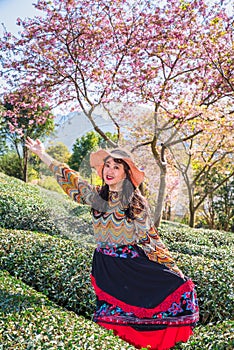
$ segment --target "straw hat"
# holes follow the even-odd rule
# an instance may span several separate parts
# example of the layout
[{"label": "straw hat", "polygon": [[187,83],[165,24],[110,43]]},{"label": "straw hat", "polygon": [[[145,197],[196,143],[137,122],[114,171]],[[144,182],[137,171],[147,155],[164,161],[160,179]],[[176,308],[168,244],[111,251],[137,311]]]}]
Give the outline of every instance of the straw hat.
[{"label": "straw hat", "polygon": [[104,160],[109,156],[116,159],[121,159],[125,161],[129,166],[130,170],[130,174],[131,180],[135,187],[138,187],[142,182],[144,178],[145,174],[145,173],[138,168],[135,164],[133,159],[130,153],[126,150],[122,148],[117,148],[115,149],[109,150],[101,149],[95,152],[92,152],[90,156],[90,166],[96,169],[96,170],[98,174],[102,179],[102,172],[104,164]]}]

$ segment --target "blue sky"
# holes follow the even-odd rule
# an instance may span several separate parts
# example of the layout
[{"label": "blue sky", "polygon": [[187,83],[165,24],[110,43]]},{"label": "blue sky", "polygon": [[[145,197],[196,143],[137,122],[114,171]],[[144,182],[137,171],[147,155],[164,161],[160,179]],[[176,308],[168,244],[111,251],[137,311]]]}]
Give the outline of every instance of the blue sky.
[{"label": "blue sky", "polygon": [[[37,0],[0,0],[0,36],[4,35],[3,34],[3,23],[9,33],[10,32],[16,35],[20,28],[20,27],[16,25],[16,21],[18,17],[23,19],[27,17],[33,17],[36,15],[40,14],[40,10],[38,12],[32,4],[37,2]],[[2,90],[2,81],[0,78],[0,94]]]},{"label": "blue sky", "polygon": [[[2,23],[6,26],[7,30],[15,34],[19,31],[19,27],[14,23],[16,23],[16,19],[19,17],[23,19],[27,17],[34,17],[35,15],[39,15],[43,13],[41,12],[36,10],[34,6],[33,7],[33,3],[37,3],[37,0],[0,0],[0,36],[2,35],[3,31],[1,23]],[[233,13],[233,4],[232,0],[228,2],[227,10],[229,13]],[[206,0],[211,3],[215,0]]]},{"label": "blue sky", "polygon": [[18,17],[23,19],[27,17],[33,17],[36,15],[40,14],[40,11],[37,11],[33,5],[33,3],[37,3],[37,0],[0,0],[0,34],[1,36],[3,32],[2,25],[3,22],[7,30],[15,34],[19,31],[20,26],[19,28],[16,24],[16,20]]}]

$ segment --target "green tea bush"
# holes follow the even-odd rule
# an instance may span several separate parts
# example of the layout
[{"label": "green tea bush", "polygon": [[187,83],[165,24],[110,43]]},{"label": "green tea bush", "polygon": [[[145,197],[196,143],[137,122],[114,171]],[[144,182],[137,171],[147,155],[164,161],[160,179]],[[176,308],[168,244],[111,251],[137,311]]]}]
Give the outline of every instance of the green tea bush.
[{"label": "green tea bush", "polygon": [[205,326],[197,326],[194,330],[194,334],[187,343],[181,343],[172,348],[175,350],[184,350],[182,349],[189,350],[233,350],[234,346],[234,321],[223,321],[215,324],[209,324]]},{"label": "green tea bush", "polygon": [[91,316],[94,308],[94,294],[90,282],[90,274],[93,249],[81,245],[80,243],[48,235],[18,230],[12,230],[0,229],[0,263],[1,269],[5,269],[15,276],[20,278],[26,283],[47,296],[52,300],[63,306],[80,314]]},{"label": "green tea bush", "polygon": [[[92,256],[94,246],[84,246],[77,242],[46,235],[16,230],[8,230],[0,229],[0,266],[8,271],[15,276],[19,277],[28,284],[40,291],[59,304],[78,313],[91,317],[94,307],[94,296],[89,277],[90,273]],[[232,292],[233,284],[233,265],[227,260],[217,260],[200,256],[178,253],[173,253],[174,256],[183,272],[191,278],[196,285],[199,301],[201,317],[201,322],[204,324],[232,318],[234,309]]]},{"label": "green tea bush", "polygon": [[39,186],[51,191],[54,191],[60,193],[64,193],[62,189],[58,183],[57,182],[54,176],[45,176],[37,182]]},{"label": "green tea bush", "polygon": [[0,177],[0,226],[10,228],[24,228],[33,230],[34,228],[46,232],[55,229],[53,222],[50,220],[49,215],[46,211],[46,208],[43,200],[35,190],[33,186],[25,184],[20,180],[14,178],[10,178],[2,175]]},{"label": "green tea bush", "polygon": [[[58,304],[79,314],[91,318],[95,305],[95,297],[90,282],[91,261],[94,248],[92,230],[90,220],[90,208],[73,203],[66,195],[46,190],[0,174],[0,269],[6,269],[14,276],[18,277]],[[233,341],[230,336],[233,325],[230,321],[234,314],[233,299],[233,234],[214,230],[192,229],[185,225],[163,222],[158,232],[167,245],[183,272],[195,282],[198,295],[202,326],[195,328],[195,335],[186,345],[186,349],[210,349],[219,350],[232,348]],[[101,343],[100,347],[91,347],[87,349],[105,349]],[[37,346],[37,349],[54,349],[50,347]],[[185,349],[185,344],[177,345],[178,349]],[[83,344],[77,349],[86,349]],[[18,326],[10,334],[18,331]],[[27,338],[27,334],[23,334],[22,339]],[[42,322],[38,321],[39,330]],[[37,231],[43,232],[48,234],[37,233]]]},{"label": "green tea bush", "polygon": [[201,323],[215,322],[224,319],[232,318],[234,313],[233,292],[233,279],[234,257],[233,233],[223,232],[214,230],[198,229],[194,229],[182,224],[176,224],[164,221],[160,227],[159,233],[165,243],[166,243],[177,262],[185,274],[192,278],[196,285],[199,300],[201,319]]},{"label": "green tea bush", "polygon": [[[88,350],[101,349],[126,349],[135,349],[134,347],[113,336],[113,333],[99,327],[94,323],[70,311],[65,310],[54,303],[41,293],[37,292],[23,283],[19,280],[11,276],[5,271],[0,271],[0,283],[1,287],[0,296],[0,350],[12,350],[35,349],[39,350],[58,349]],[[179,343],[173,348],[176,350],[193,350],[197,349],[208,350],[232,350],[234,346],[234,321],[223,321],[215,324],[209,324],[205,326],[197,326],[194,330],[194,334],[187,343]]]},{"label": "green tea bush", "polygon": [[192,228],[186,225],[181,224],[172,222],[163,221],[159,229],[159,233],[163,240],[169,244],[171,244],[172,249],[175,242],[196,244],[197,246],[216,247],[220,248],[223,247],[226,249],[228,247],[233,247],[234,238],[234,234],[230,232],[213,230]]},{"label": "green tea bush", "polygon": [[214,247],[205,245],[198,245],[193,243],[185,242],[170,242],[167,244],[170,249],[171,252],[174,252],[192,255],[195,256],[203,256],[208,258],[220,260],[224,260],[227,255],[228,255],[230,262],[234,257],[234,253],[233,246],[225,246],[227,247],[222,246],[219,248]]},{"label": "green tea bush", "polygon": [[93,350],[97,349],[110,350],[132,350],[136,347],[129,345],[117,337],[114,336],[112,332],[100,327],[93,322],[66,310],[53,303],[44,295],[33,290],[17,279],[12,277],[6,272],[0,271],[0,283],[1,287],[0,294],[0,350],[30,350],[74,350],[78,349],[83,350]]},{"label": "green tea bush", "polygon": [[92,229],[90,221],[90,208],[86,206],[75,203],[65,194],[61,194],[43,189],[36,185],[26,184],[22,181],[5,175],[0,173],[0,227],[8,228],[21,229],[43,232],[53,235],[62,235],[74,239],[78,239],[83,234],[92,236]]},{"label": "green tea bush", "polygon": [[216,260],[200,256],[195,256],[179,253],[176,259],[183,272],[192,279],[196,286],[199,301],[200,313],[200,320],[203,324],[207,324],[209,322],[217,322],[221,320],[228,320],[232,318],[234,309],[233,290],[233,262]]}]

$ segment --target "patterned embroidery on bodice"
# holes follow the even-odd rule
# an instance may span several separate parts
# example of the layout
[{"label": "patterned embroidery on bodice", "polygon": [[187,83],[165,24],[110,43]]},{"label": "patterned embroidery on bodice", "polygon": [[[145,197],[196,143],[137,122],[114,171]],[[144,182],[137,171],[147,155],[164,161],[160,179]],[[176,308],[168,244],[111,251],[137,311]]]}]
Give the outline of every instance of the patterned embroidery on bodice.
[{"label": "patterned embroidery on bodice", "polygon": [[134,243],[136,239],[135,231],[135,227],[133,221],[127,218],[121,205],[120,200],[121,193],[115,192],[110,192],[109,195],[108,208],[106,213],[99,213],[98,211],[94,211],[93,219],[93,223],[95,239],[98,242],[112,242],[118,244]]}]

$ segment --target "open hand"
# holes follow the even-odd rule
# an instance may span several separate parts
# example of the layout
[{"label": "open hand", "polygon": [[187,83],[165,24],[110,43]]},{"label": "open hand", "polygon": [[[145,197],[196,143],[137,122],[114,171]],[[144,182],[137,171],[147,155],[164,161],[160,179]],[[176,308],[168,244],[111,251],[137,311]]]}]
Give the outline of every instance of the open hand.
[{"label": "open hand", "polygon": [[45,148],[42,142],[38,139],[34,140],[29,137],[28,136],[25,142],[25,146],[32,152],[39,156],[44,152],[45,152]]}]

